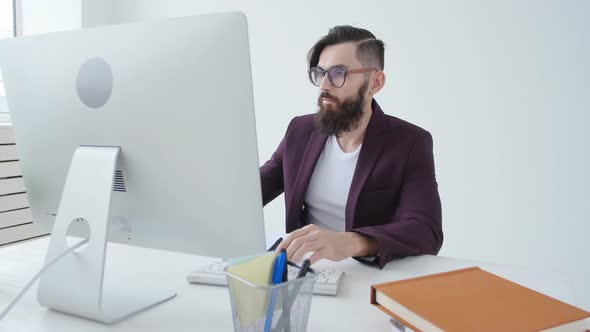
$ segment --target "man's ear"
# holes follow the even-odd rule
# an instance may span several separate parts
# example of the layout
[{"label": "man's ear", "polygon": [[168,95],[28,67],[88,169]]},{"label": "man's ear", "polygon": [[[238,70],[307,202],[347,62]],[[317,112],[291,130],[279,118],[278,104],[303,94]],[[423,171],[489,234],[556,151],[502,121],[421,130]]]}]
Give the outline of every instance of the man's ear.
[{"label": "man's ear", "polygon": [[378,71],[374,76],[371,86],[371,92],[373,95],[380,91],[383,87],[385,83],[385,75],[383,71]]}]

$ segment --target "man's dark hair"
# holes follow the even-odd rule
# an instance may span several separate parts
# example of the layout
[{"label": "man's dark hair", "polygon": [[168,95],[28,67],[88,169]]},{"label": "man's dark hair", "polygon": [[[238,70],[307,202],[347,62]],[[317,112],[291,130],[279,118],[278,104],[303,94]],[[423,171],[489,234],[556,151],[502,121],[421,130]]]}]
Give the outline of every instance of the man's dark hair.
[{"label": "man's dark hair", "polygon": [[384,65],[384,42],[378,39],[368,30],[347,25],[333,27],[329,30],[328,34],[324,36],[312,47],[308,53],[308,62],[309,68],[317,66],[321,53],[325,47],[348,42],[357,42],[356,56],[365,68],[373,67],[383,71]]}]

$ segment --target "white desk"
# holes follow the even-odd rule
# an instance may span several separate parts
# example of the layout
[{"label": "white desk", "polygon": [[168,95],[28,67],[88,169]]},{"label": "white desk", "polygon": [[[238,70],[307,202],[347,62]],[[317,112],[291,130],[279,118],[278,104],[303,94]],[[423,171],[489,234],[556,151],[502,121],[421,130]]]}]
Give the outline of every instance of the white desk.
[{"label": "white desk", "polygon": [[[123,331],[127,332],[166,331],[233,331],[228,291],[222,287],[188,284],[185,277],[192,268],[213,260],[209,258],[169,252],[110,244],[107,262],[106,282],[115,279],[132,282],[135,286],[149,288],[157,285],[170,287],[178,292],[178,297],[120,323],[110,326],[64,314],[41,307],[36,300],[36,286],[32,289],[0,324],[0,331],[23,332]],[[487,270],[573,305],[573,294],[567,280],[556,275],[512,267],[472,262],[450,258],[430,256],[407,258],[390,263],[382,270],[365,266],[351,259],[339,263],[319,262],[315,267],[341,270],[347,272],[339,297],[313,296],[308,331],[391,331],[387,316],[369,304],[370,285],[372,284],[477,265]],[[9,301],[42,265],[49,239],[45,238],[8,247],[0,248],[0,308],[4,308]]]}]

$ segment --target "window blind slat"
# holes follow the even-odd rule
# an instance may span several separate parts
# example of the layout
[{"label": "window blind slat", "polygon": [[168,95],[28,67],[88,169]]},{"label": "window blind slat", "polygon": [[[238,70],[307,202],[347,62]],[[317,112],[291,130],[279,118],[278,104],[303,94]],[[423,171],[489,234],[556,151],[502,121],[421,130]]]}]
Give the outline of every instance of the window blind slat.
[{"label": "window blind slat", "polygon": [[28,207],[28,202],[26,192],[21,194],[9,195],[4,196],[0,196],[0,212],[3,212],[11,210],[20,209]]},{"label": "window blind slat", "polygon": [[48,235],[47,233],[40,229],[40,227],[33,223],[29,223],[31,224],[27,224],[15,227],[7,228],[0,231],[0,246],[18,242],[42,236]]},{"label": "window blind slat", "polygon": [[16,145],[0,145],[0,162],[5,161],[14,160],[18,160]]},{"label": "window blind slat", "polygon": [[0,213],[0,232],[3,232],[5,228],[24,224],[32,222],[32,214],[29,208],[24,209]]},{"label": "window blind slat", "polygon": [[21,169],[18,161],[13,161],[11,162],[0,162],[0,178],[22,176],[22,171]]},{"label": "window blind slat", "polygon": [[25,186],[22,177],[20,178],[0,179],[0,195],[3,195],[16,193],[25,192]]}]

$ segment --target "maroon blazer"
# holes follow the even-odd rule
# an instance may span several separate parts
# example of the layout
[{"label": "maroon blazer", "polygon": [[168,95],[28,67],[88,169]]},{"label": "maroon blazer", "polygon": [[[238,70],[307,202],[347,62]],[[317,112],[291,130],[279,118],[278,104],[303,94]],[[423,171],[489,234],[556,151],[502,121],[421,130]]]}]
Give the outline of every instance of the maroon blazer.
[{"label": "maroon blazer", "polygon": [[[376,262],[380,267],[395,258],[425,254],[437,254],[443,242],[441,207],[435,175],[432,138],[429,132],[400,119],[384,114],[377,102],[372,100],[372,113],[361,148],[346,204],[345,219],[345,230],[361,233],[375,239],[379,250]],[[260,168],[263,200],[265,205],[284,192],[286,206],[286,231],[291,232],[307,224],[304,198],[317,161],[328,137],[314,127],[314,114],[295,117],[290,123],[285,135],[272,157]]]}]

